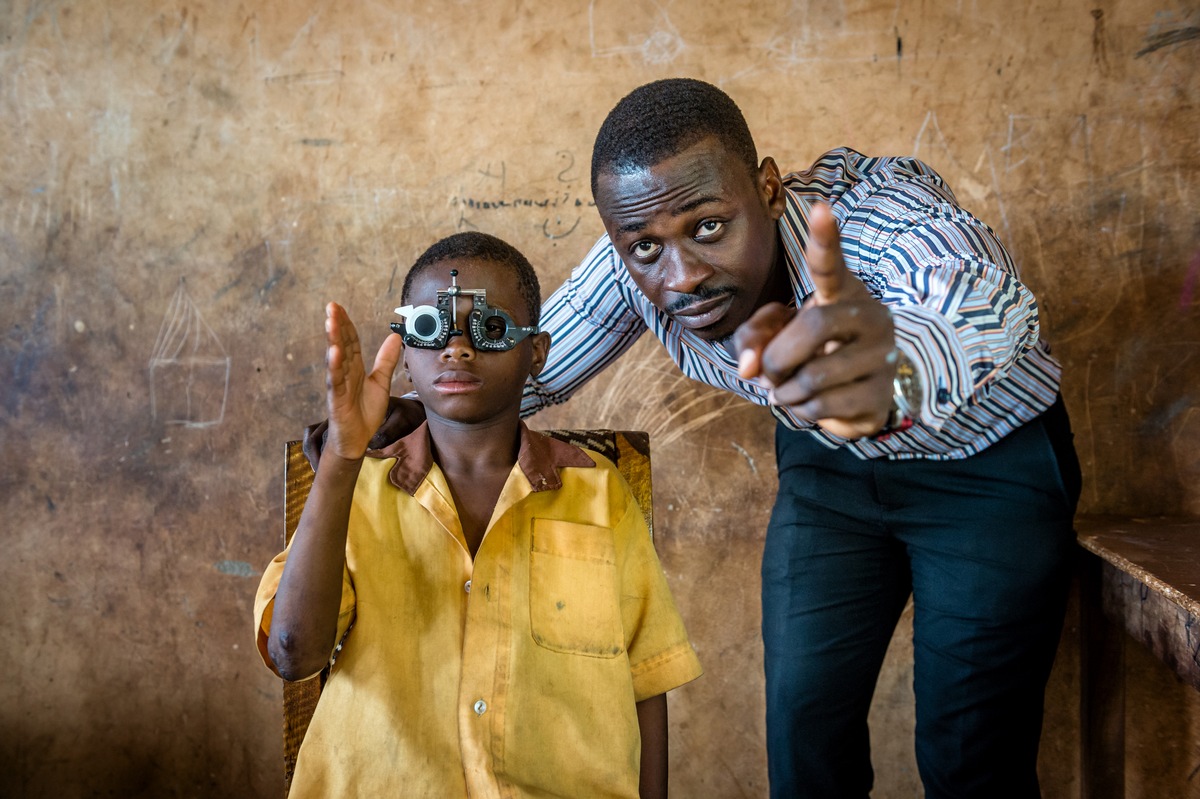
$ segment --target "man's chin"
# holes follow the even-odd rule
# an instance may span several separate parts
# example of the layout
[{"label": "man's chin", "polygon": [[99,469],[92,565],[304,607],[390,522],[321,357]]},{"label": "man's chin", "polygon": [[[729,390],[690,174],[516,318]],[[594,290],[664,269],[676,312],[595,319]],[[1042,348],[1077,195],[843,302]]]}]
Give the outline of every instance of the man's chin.
[{"label": "man's chin", "polygon": [[736,329],[726,329],[725,319],[711,326],[697,329],[692,331],[698,338],[711,343],[723,346],[732,340]]}]

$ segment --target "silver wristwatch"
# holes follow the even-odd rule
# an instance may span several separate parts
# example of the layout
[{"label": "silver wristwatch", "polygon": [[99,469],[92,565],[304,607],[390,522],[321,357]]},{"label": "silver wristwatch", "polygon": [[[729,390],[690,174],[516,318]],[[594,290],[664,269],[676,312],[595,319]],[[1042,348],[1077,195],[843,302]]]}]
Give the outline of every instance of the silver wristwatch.
[{"label": "silver wristwatch", "polygon": [[923,396],[923,389],[919,374],[911,360],[901,350],[896,348],[896,369],[893,381],[893,401],[885,429],[890,431],[907,429],[919,418]]}]

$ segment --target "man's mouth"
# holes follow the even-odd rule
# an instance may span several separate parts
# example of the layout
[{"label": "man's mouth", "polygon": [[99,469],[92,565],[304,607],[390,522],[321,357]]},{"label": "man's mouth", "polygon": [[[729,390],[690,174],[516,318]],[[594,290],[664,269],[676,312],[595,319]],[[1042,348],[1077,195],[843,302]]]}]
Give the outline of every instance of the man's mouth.
[{"label": "man's mouth", "polygon": [[725,292],[672,311],[671,316],[683,327],[693,330],[697,330],[709,327],[720,321],[727,312],[735,296],[732,292]]}]

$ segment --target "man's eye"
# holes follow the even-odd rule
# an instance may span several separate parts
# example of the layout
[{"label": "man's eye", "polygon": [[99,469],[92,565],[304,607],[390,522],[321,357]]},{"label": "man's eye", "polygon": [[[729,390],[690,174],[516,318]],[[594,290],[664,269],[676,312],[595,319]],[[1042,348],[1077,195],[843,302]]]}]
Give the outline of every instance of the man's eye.
[{"label": "man's eye", "polygon": [[725,226],[724,222],[713,220],[705,220],[698,225],[696,236],[697,239],[706,239],[711,238],[721,233]]},{"label": "man's eye", "polygon": [[660,245],[647,241],[639,241],[633,245],[632,250],[633,255],[640,260],[649,260],[655,257],[661,249]]}]

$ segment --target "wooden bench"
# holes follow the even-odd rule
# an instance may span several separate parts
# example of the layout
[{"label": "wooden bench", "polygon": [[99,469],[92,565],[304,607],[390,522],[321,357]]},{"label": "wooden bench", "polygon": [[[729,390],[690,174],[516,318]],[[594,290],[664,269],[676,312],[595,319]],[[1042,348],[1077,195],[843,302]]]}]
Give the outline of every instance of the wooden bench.
[{"label": "wooden bench", "polygon": [[1078,542],[1085,551],[1081,571],[1081,796],[1085,799],[1114,799],[1124,796],[1124,631],[1133,637],[1189,684],[1200,691],[1200,518],[1143,518],[1088,516],[1077,519]]}]

